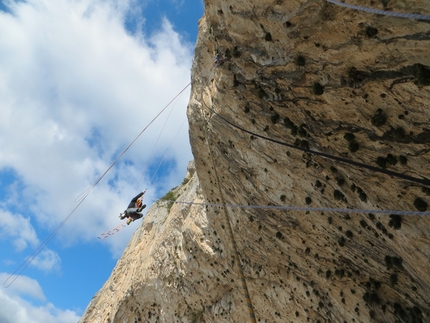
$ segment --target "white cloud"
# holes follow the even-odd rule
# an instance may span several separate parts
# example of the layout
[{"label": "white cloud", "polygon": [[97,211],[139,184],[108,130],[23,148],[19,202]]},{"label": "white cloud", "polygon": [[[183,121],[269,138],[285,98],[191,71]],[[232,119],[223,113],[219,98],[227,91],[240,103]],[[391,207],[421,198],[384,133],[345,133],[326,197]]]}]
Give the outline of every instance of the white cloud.
[{"label": "white cloud", "polygon": [[4,240],[6,239],[11,240],[17,251],[21,251],[26,248],[29,244],[33,247],[38,244],[38,240],[34,229],[30,222],[30,217],[25,217],[20,214],[13,214],[9,211],[0,209],[0,239]]},{"label": "white cloud", "polygon": [[[75,312],[68,310],[63,311],[55,307],[52,303],[46,302],[45,296],[39,284],[35,280],[21,275],[17,281],[7,289],[0,289],[0,303],[2,304],[2,308],[0,312],[0,323],[7,323],[75,323],[79,320],[79,316]],[[42,303],[42,305],[35,305],[28,301],[23,299],[23,297],[28,296]],[[3,282],[9,275],[5,273],[0,273],[0,278]]]},{"label": "white cloud", "polygon": [[[156,120],[98,185],[74,213],[69,214],[77,206],[75,199],[96,181],[135,137],[183,87],[189,83],[193,46],[184,42],[166,19],[161,29],[148,36],[138,32],[130,33],[125,28],[125,18],[136,3],[132,0],[34,0],[18,1],[10,0],[8,13],[0,11],[0,104],[1,108],[0,129],[0,183],[5,170],[12,170],[14,183],[1,189],[7,189],[7,195],[0,203],[0,249],[11,242],[17,252],[3,255],[0,265],[21,265],[23,253],[29,254],[67,218],[68,220],[50,243],[32,263],[31,267],[45,271],[60,270],[62,252],[58,248],[79,245],[82,253],[86,252],[83,244],[99,242],[97,235],[120,224],[118,216],[135,194],[148,187],[145,201],[148,205],[156,198],[159,191],[166,191],[183,180],[191,154],[186,123],[175,142],[171,145],[182,122],[186,117],[189,89],[174,103],[170,118],[159,139],[159,135],[170,109]],[[37,281],[22,276],[8,289],[0,289],[0,323],[76,323],[79,318],[75,312],[56,308],[45,296]],[[119,257],[137,224],[136,222],[116,235],[100,242],[108,247],[113,257]],[[170,167],[168,176],[159,181],[150,183],[154,169],[166,150]],[[28,301],[31,297],[38,305]],[[144,18],[135,20],[144,23]]]},{"label": "white cloud", "polygon": [[[76,205],[74,199],[95,181],[108,167],[114,159],[149,122],[189,81],[192,53],[191,45],[183,42],[166,19],[163,23],[163,27],[148,38],[142,34],[131,34],[124,29],[124,18],[130,5],[128,1],[72,0],[29,0],[25,2],[10,2],[11,13],[0,13],[0,29],[6,37],[0,37],[0,104],[3,108],[0,124],[0,168],[13,168],[23,182],[24,190],[20,191],[38,223],[50,230],[55,229]],[[124,209],[131,197],[146,186],[152,176],[148,171],[149,164],[161,157],[172,141],[185,115],[189,91],[179,99],[150,161],[149,156],[169,109],[149,128],[121,160],[129,163],[114,168],[91,194],[64,228],[62,240],[68,243],[87,240],[118,223],[117,214]],[[175,161],[176,168],[172,169],[172,176],[157,184],[168,190],[184,176],[187,162],[192,158],[187,138],[186,125],[166,158]],[[123,241],[111,239],[112,251],[123,248],[128,237]],[[133,187],[143,174],[141,187]]]},{"label": "white cloud", "polygon": [[61,262],[60,258],[57,253],[53,251],[46,248],[45,248],[32,260],[31,265],[36,267],[46,272],[47,272],[51,271],[55,269],[59,269],[60,263]]},{"label": "white cloud", "polygon": [[26,276],[22,276],[18,277],[5,273],[0,273],[0,281],[5,282],[5,286],[15,279],[14,283],[10,285],[7,289],[7,294],[11,297],[29,296],[37,300],[41,301],[45,301],[46,299],[41,287],[37,281]]}]

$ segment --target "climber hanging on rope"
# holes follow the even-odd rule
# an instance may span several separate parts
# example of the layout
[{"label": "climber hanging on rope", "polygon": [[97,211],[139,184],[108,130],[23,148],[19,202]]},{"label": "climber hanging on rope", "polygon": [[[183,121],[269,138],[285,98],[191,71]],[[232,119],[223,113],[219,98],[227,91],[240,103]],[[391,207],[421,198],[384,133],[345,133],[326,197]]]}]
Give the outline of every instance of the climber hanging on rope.
[{"label": "climber hanging on rope", "polygon": [[127,208],[124,212],[119,214],[121,215],[118,217],[122,220],[128,217],[127,224],[128,225],[132,222],[143,217],[143,215],[141,212],[146,206],[146,204],[143,204],[142,200],[143,200],[142,196],[146,193],[146,189],[145,191],[141,192],[132,199],[129,204]]},{"label": "climber hanging on rope", "polygon": [[216,54],[216,56],[214,58],[214,65],[216,66],[220,66],[224,64],[224,59],[222,55],[223,54]]}]

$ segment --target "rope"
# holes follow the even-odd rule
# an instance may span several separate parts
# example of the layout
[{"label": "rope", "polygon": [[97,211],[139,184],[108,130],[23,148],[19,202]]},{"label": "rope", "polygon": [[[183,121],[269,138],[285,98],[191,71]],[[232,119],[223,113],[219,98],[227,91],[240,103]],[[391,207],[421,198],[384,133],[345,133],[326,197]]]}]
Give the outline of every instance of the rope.
[{"label": "rope", "polygon": [[102,175],[99,179],[95,181],[96,182],[89,187],[86,191],[79,196],[77,197],[75,201],[78,202],[82,196],[86,197],[110,170],[119,160],[128,150],[147,129],[167,108],[170,104],[176,100],[191,84],[191,82],[189,82],[164,108],[148,123],[148,124],[134,139],[124,150],[115,160]]},{"label": "rope", "polygon": [[[246,281],[244,275],[237,244],[235,239],[228,212],[227,207],[257,209],[277,209],[301,211],[324,211],[351,213],[366,213],[385,214],[408,215],[413,215],[430,216],[430,212],[396,211],[398,210],[371,210],[359,209],[337,208],[311,207],[283,206],[266,206],[246,205],[226,204],[223,195],[211,147],[209,143],[209,139],[207,127],[204,127],[206,135],[206,142],[208,146],[212,164],[216,178],[222,204],[188,202],[184,201],[169,201],[175,203],[179,203],[191,205],[197,205],[221,207],[223,208],[225,219],[228,225],[228,233],[233,244],[235,257],[238,259],[239,270],[242,286],[247,304],[251,321],[256,323],[255,315]],[[207,106],[203,98],[202,100],[203,105],[217,116],[232,126],[245,132],[269,141],[289,147],[338,161],[369,169],[375,171],[398,177],[420,183],[426,185],[430,185],[430,180],[415,178],[410,176],[387,170],[335,156],[302,148],[257,134],[247,130],[233,123],[216,112]],[[204,117],[202,109],[201,111],[202,117],[208,125],[210,123]],[[331,2],[331,0],[326,0]]]},{"label": "rope", "polygon": [[367,12],[381,15],[397,17],[404,18],[415,19],[426,20],[430,20],[430,15],[417,14],[407,13],[395,12],[375,9],[366,7],[348,4],[341,2],[337,0],[326,0],[327,2],[344,7],[356,10]]},{"label": "rope", "polygon": [[[127,226],[125,222],[124,222],[119,225],[113,229],[103,233],[98,236],[98,239],[103,240],[115,234]],[[173,141],[166,150],[164,155],[153,175],[148,185],[149,186],[152,182],[154,178],[165,158],[170,148],[176,139],[185,122],[185,118],[175,136],[175,138]],[[142,201],[143,204],[143,200],[144,196],[140,197],[142,198],[138,198]],[[158,137],[157,142],[158,140],[161,137]]]},{"label": "rope", "polygon": [[109,231],[103,233],[98,236],[98,239],[102,240],[109,237],[113,235],[121,230],[122,230],[122,228],[127,226],[126,223],[126,221],[122,221],[124,222],[122,223],[113,229]]},{"label": "rope", "polygon": [[[4,281],[3,286],[5,288],[7,288],[15,282],[15,281],[30,264],[40,253],[62,227],[68,220],[83,202],[94,187],[92,187],[88,192],[79,202],[66,218],[60,223],[57,227],[39,246],[12,274],[10,274],[8,278]],[[7,283],[10,279],[10,283]]]},{"label": "rope", "polygon": [[263,205],[249,205],[231,204],[209,203],[203,203],[183,201],[175,201],[166,201],[169,202],[183,204],[204,206],[221,207],[226,206],[226,207],[246,209],[275,209],[279,210],[302,211],[316,211],[327,212],[350,213],[364,213],[385,214],[417,216],[430,216],[430,212],[404,211],[406,210],[386,210],[364,209],[339,208],[319,207],[311,207],[289,206]]},{"label": "rope", "polygon": [[185,118],[181,125],[175,136],[174,140],[172,142],[166,150],[164,155],[153,175],[148,185],[149,186],[152,182],[159,169],[165,158],[168,152],[175,141],[186,120]]},{"label": "rope", "polygon": [[426,179],[422,179],[403,174],[389,170],[380,168],[366,164],[358,162],[344,158],[332,155],[317,151],[307,149],[303,148],[274,139],[260,135],[245,129],[235,124],[219,114],[211,108],[210,108],[205,104],[206,108],[208,109],[221,119],[232,126],[242,131],[271,142],[282,145],[287,147],[316,155],[344,163],[371,170],[375,172],[383,173],[389,175],[407,180],[418,183],[423,185],[430,186],[430,180]]},{"label": "rope", "polygon": [[55,235],[64,225],[74,213],[87,197],[97,185],[111,169],[127,151],[156,119],[167,109],[167,107],[191,85],[190,81],[147,125],[123,151],[107,169],[86,191],[79,196],[74,200],[78,203],[75,207],[69,214],[57,227],[39,246],[8,278],[4,282],[2,287],[7,288],[15,282],[15,281],[22,273],[40,253],[45,247],[53,238]]},{"label": "rope", "polygon": [[[175,103],[170,110],[170,111],[163,125],[161,130],[153,147],[149,156],[148,160],[152,160],[152,158],[154,154],[156,146],[157,146],[161,136],[164,131],[166,125],[171,115],[176,104],[177,103]],[[139,188],[141,182],[144,175],[144,173],[143,172],[136,186],[136,190],[138,190],[138,186]],[[152,178],[151,181],[148,185],[149,186],[151,182],[152,184]],[[162,162],[161,160],[160,164],[160,166]],[[158,167],[160,167],[159,165]],[[158,168],[157,169],[158,171]]]},{"label": "rope", "polygon": [[[222,204],[219,205],[223,207],[225,221],[227,222],[228,234],[231,241],[232,241],[234,252],[233,260],[238,263],[240,277],[242,288],[247,306],[249,313],[250,318],[252,323],[256,323],[256,320],[254,310],[245,278],[242,264],[236,241],[234,235],[228,212],[222,191],[218,174],[213,155],[209,141],[208,130],[205,126],[206,142],[208,147],[212,165],[213,167]],[[201,113],[203,120],[206,120],[207,126],[209,122],[205,119],[203,114],[203,110],[201,108]],[[203,97],[202,99],[203,103],[204,101]]]}]

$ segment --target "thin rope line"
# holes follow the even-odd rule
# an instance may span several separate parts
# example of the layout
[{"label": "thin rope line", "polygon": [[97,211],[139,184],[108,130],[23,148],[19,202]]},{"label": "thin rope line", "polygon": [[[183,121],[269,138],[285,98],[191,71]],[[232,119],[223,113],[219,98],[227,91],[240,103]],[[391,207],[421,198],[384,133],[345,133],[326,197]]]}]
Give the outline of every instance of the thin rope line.
[{"label": "thin rope line", "polygon": [[[157,146],[161,136],[164,131],[166,125],[172,113],[177,101],[173,105],[163,125],[161,130],[153,147],[149,157],[148,160],[151,160],[154,154],[156,146]],[[141,182],[144,175],[144,173],[143,172],[140,178],[136,187],[136,191],[140,185]],[[150,185],[149,183],[148,186]],[[158,171],[158,168],[157,169]],[[152,180],[151,181],[152,183]]]},{"label": "thin rope line", "polygon": [[186,120],[185,118],[181,125],[175,136],[173,141],[166,150],[164,155],[153,175],[148,185],[149,186],[152,182],[159,169],[165,158],[167,154],[167,153],[170,149],[173,144],[176,140],[178,135],[184,124]]},{"label": "thin rope line", "polygon": [[327,2],[344,7],[356,10],[367,12],[381,15],[397,17],[404,18],[415,19],[426,20],[430,20],[430,15],[417,14],[407,13],[395,12],[375,9],[356,5],[348,4],[335,0],[326,0]]},{"label": "thin rope line", "polygon": [[[12,285],[15,281],[22,273],[40,253],[45,247],[53,238],[55,235],[63,226],[69,219],[90,193],[95,187],[91,187],[88,192],[79,202],[75,207],[69,214],[57,227],[33,252],[12,274],[10,274],[8,278],[4,281],[3,286],[5,289]],[[14,277],[8,285],[7,283],[14,275]]]},{"label": "thin rope line", "polygon": [[[189,82],[168,104],[152,119],[149,123],[134,139],[114,161],[103,174],[90,188],[85,191],[86,193],[89,189],[90,191],[85,195],[86,194],[81,194],[80,196],[84,195],[87,196],[91,191],[101,180],[110,170],[118,161],[128,150],[146,130],[167,108],[170,104],[176,100],[176,98],[180,96],[191,84],[191,82]],[[78,197],[75,201],[79,201]]]},{"label": "thin rope line", "polygon": [[109,237],[113,235],[121,230],[122,230],[122,228],[127,226],[125,222],[127,221],[125,219],[123,222],[116,227],[99,235],[98,238],[98,239],[102,240]]},{"label": "thin rope line", "polygon": [[365,209],[336,208],[322,207],[311,207],[289,206],[265,205],[248,205],[232,204],[210,203],[205,203],[182,201],[175,201],[171,200],[165,202],[171,202],[175,203],[192,205],[220,207],[225,206],[233,208],[250,209],[276,209],[280,210],[303,211],[314,211],[346,213],[364,213],[387,214],[403,215],[418,216],[430,216],[430,212],[409,211],[401,210],[387,210]]},{"label": "thin rope line", "polygon": [[344,163],[371,170],[375,172],[383,173],[389,175],[407,180],[418,183],[423,185],[430,186],[430,180],[425,178],[423,179],[418,178],[389,170],[380,168],[359,162],[325,153],[308,149],[303,148],[284,142],[274,139],[252,132],[237,125],[219,114],[214,110],[208,106],[204,103],[204,104],[208,110],[209,110],[217,116],[232,126],[242,131],[271,142],[285,146],[294,149],[309,153]]},{"label": "thin rope line", "polygon": [[[204,127],[206,136],[206,143],[208,147],[210,158],[215,175],[218,189],[222,203],[221,205],[224,212],[223,212],[226,223],[227,221],[228,234],[233,245],[233,259],[237,258],[237,262],[239,270],[239,274],[241,281],[242,288],[245,299],[247,306],[249,315],[252,323],[256,323],[255,313],[249,293],[246,280],[244,274],[243,266],[239,252],[237,243],[234,234],[228,210],[225,206],[226,205],[219,178],[216,166],[215,165],[214,155],[211,149],[211,146],[209,142],[209,138],[208,127]],[[209,121],[205,117],[202,109],[200,109],[202,119],[206,121],[206,125],[209,126]],[[204,103],[204,99],[202,95],[202,100]]]},{"label": "thin rope line", "polygon": [[[39,254],[52,239],[55,235],[63,226],[69,219],[86,198],[110,170],[127,151],[153,122],[167,109],[167,107],[191,85],[190,81],[148,124],[135,138],[124,150],[98,179],[83,193],[75,200],[78,203],[75,207],[69,214],[57,227],[40,245],[10,276],[4,281],[3,286],[4,288],[8,288],[22,273]],[[9,284],[6,283],[13,277],[11,276],[15,276]],[[13,275],[17,274],[16,276]]]}]

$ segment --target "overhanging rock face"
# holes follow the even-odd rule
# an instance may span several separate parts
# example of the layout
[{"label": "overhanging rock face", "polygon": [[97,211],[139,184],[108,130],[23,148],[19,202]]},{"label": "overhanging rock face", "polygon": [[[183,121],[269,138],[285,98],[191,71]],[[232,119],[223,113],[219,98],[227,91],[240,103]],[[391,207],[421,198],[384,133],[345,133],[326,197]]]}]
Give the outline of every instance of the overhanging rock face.
[{"label": "overhanging rock face", "polygon": [[[164,202],[152,206],[109,279],[90,304],[80,322],[258,322],[430,322],[430,220],[428,216],[384,214],[370,211],[340,212],[334,209],[426,211],[430,198],[430,186],[414,181],[316,155],[315,151],[423,180],[429,179],[430,113],[430,21],[389,17],[353,10],[323,1],[256,1],[205,1],[205,14],[199,23],[199,34],[193,67],[193,87],[188,112],[191,145],[195,159],[195,174],[191,170],[182,185],[172,192],[178,200],[210,204],[206,206],[176,203],[171,207]],[[348,0],[348,3],[389,11],[430,14],[428,1],[369,1]],[[214,66],[213,59],[219,53],[224,64]],[[308,209],[297,211],[282,209],[289,206],[300,206]],[[314,211],[310,208],[327,208],[323,211]],[[264,209],[252,206],[273,206]]]}]

